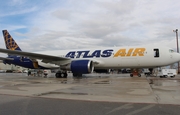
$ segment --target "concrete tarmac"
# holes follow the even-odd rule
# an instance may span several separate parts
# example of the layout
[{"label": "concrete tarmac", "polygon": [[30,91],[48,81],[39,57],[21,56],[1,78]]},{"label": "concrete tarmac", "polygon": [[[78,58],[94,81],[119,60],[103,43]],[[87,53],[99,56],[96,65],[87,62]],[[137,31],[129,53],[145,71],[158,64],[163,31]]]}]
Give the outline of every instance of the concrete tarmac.
[{"label": "concrete tarmac", "polygon": [[174,78],[169,78],[147,77],[143,76],[139,78],[140,77],[135,77],[131,78],[128,74],[95,74],[87,75],[81,79],[72,78],[71,73],[67,79],[59,79],[52,77],[52,75],[47,78],[40,77],[28,76],[23,73],[0,73],[0,114],[28,114],[26,115],[33,114],[43,115],[50,114],[61,114],[86,115],[98,114],[96,115],[105,114],[121,114],[125,115],[154,114],[163,115],[170,114],[179,115],[180,111],[180,77],[179,75]]}]

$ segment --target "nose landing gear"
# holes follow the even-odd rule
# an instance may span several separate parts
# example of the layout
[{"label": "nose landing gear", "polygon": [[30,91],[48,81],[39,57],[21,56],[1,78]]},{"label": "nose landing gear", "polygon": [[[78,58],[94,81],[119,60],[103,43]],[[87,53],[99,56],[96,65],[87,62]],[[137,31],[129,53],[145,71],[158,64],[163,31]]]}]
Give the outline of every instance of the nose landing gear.
[{"label": "nose landing gear", "polygon": [[139,69],[131,69],[130,77],[134,77],[132,76],[137,75],[139,77],[141,77],[141,70]]}]

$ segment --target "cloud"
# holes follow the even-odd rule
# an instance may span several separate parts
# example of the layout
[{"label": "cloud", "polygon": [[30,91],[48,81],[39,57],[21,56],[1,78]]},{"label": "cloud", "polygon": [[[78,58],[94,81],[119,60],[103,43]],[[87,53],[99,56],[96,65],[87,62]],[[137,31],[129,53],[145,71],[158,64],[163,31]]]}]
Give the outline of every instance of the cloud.
[{"label": "cloud", "polygon": [[7,3],[9,6],[13,6],[20,5],[24,4],[27,0],[10,0],[12,1],[8,1]]},{"label": "cloud", "polygon": [[61,10],[57,10],[53,12],[52,11],[52,15],[60,19],[65,20],[69,20],[71,16],[71,11],[69,10],[63,9],[59,9]]},{"label": "cloud", "polygon": [[106,1],[108,2],[101,1],[99,4],[99,5],[108,12],[105,13],[109,13],[118,17],[118,15],[122,16],[123,15],[129,15],[132,11],[133,13],[133,11],[135,7],[137,2],[136,1],[128,0],[121,0],[117,1],[112,1],[114,2],[110,1]]},{"label": "cloud", "polygon": [[8,29],[8,31],[18,30],[19,29],[23,29],[28,28],[24,25],[8,25],[2,24],[2,26],[0,26],[4,29],[2,30],[7,29]]},{"label": "cloud", "polygon": [[23,9],[16,11],[12,11],[5,14],[1,13],[3,14],[0,14],[0,18],[1,17],[9,16],[16,15],[24,14],[36,11],[38,9],[35,7],[31,7],[33,8],[25,9],[23,11]]},{"label": "cloud", "polygon": [[[1,13],[1,17],[6,16],[7,17],[14,15],[17,19],[20,14],[25,17],[20,17],[21,21],[16,24],[6,25],[14,34],[16,38],[21,37],[25,37],[18,41],[22,48],[23,49],[33,51],[39,50],[62,49],[68,49],[93,47],[102,46],[124,46],[153,44],[158,45],[166,45],[175,48],[174,41],[175,43],[175,33],[172,32],[173,29],[178,29],[180,24],[179,19],[180,18],[179,13],[180,12],[179,7],[180,1],[176,0],[175,1],[163,0],[148,0],[144,1],[138,0],[134,1],[130,0],[94,0],[90,1],[78,0],[70,0],[62,1],[54,0],[50,2],[46,0],[42,2],[32,2],[20,0],[15,1],[10,5],[15,7],[16,11],[7,9],[8,13]],[[17,29],[27,29],[27,32],[21,32]],[[3,22],[2,17],[0,20],[2,24]]]}]

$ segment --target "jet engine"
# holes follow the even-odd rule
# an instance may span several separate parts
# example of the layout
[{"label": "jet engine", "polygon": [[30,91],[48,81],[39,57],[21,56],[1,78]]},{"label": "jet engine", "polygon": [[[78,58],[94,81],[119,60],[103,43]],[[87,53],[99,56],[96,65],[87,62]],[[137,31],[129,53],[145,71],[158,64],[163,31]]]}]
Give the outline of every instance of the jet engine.
[{"label": "jet engine", "polygon": [[93,70],[94,69],[93,62],[89,60],[75,60],[71,62],[71,66],[70,66],[72,73],[83,73],[81,74],[91,73]]}]

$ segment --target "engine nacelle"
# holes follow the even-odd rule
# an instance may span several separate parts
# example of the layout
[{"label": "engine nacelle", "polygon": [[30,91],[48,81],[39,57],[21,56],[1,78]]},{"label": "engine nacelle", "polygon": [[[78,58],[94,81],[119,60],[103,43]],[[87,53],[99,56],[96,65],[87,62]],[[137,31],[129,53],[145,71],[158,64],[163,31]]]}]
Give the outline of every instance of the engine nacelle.
[{"label": "engine nacelle", "polygon": [[75,60],[71,62],[70,69],[72,72],[73,73],[80,73],[84,74],[93,72],[94,68],[93,63],[91,60]]}]

